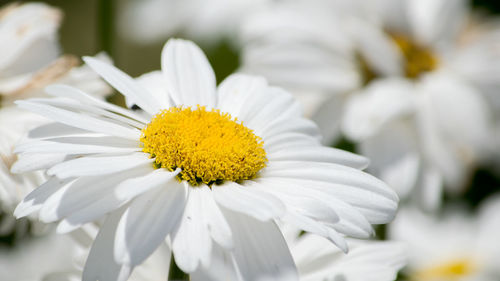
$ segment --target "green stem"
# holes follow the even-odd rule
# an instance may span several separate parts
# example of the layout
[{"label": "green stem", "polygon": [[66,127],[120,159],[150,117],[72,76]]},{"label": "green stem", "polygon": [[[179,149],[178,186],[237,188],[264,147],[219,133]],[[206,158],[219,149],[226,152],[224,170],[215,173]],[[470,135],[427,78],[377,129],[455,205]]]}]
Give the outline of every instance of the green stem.
[{"label": "green stem", "polygon": [[173,254],[171,257],[171,259],[169,272],[168,279],[170,281],[188,281],[190,280],[189,275],[182,271],[176,264],[174,258]]}]

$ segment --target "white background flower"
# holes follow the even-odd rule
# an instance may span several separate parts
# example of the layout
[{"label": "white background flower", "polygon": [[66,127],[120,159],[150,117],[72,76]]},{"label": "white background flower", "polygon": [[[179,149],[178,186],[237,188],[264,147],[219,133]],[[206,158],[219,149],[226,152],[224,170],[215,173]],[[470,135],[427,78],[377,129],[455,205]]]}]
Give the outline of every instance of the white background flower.
[{"label": "white background flower", "polygon": [[498,221],[498,213],[500,209],[500,199],[496,196],[485,201],[481,206],[476,216],[466,213],[461,206],[449,206],[441,216],[431,216],[414,209],[403,209],[399,211],[395,220],[389,227],[389,239],[407,242],[409,259],[408,267],[405,272],[411,280],[427,281],[436,280],[482,280],[497,280],[500,275],[498,268],[500,250],[498,246],[498,238],[500,230],[500,225]]}]

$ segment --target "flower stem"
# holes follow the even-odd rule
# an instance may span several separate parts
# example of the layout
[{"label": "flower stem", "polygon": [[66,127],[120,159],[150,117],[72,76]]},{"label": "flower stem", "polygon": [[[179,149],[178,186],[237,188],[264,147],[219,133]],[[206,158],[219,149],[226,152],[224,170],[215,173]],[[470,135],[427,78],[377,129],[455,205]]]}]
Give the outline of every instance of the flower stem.
[{"label": "flower stem", "polygon": [[190,280],[189,275],[184,272],[176,265],[173,254],[172,253],[169,271],[168,280],[171,281],[188,281]]}]

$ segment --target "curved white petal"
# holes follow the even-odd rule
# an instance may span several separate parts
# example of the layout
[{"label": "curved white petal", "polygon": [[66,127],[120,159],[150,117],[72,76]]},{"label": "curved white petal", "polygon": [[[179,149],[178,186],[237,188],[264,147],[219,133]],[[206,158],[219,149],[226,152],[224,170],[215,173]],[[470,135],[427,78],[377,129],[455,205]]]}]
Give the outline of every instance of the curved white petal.
[{"label": "curved white petal", "polygon": [[415,96],[413,84],[403,79],[384,79],[370,84],[366,89],[350,98],[346,105],[342,127],[343,132],[350,138],[354,140],[362,140],[376,133],[384,125],[392,120],[406,116],[413,112],[415,105]]},{"label": "curved white petal", "polygon": [[235,262],[243,279],[248,281],[267,280],[280,280],[287,281],[298,280],[298,274],[294,262],[280,230],[273,221],[267,222],[262,222],[240,213],[236,213],[228,210],[224,210],[224,215],[228,221],[232,228],[235,246],[233,254]]},{"label": "curved white petal", "polygon": [[77,113],[57,107],[31,101],[23,101],[19,100],[15,102],[18,106],[39,114],[43,116],[64,124],[93,132],[96,132],[136,140],[140,138],[140,130],[122,126],[112,122],[106,121],[105,120],[87,115]]},{"label": "curved white petal", "polygon": [[172,236],[172,248],[176,263],[182,271],[189,273],[195,271],[199,265],[209,266],[210,262],[210,254],[212,250],[212,241],[206,219],[204,204],[206,192],[211,192],[207,186],[202,186],[195,188],[189,188],[186,206],[182,217],[178,227],[174,232]]},{"label": "curved white petal", "polygon": [[133,268],[132,266],[117,263],[113,257],[114,245],[112,242],[115,238],[118,224],[123,213],[123,211],[118,211],[111,214],[104,222],[93,244],[83,270],[82,281],[95,281],[110,280],[123,281],[127,280],[131,273]]},{"label": "curved white petal", "polygon": [[193,43],[189,41],[177,39],[170,39],[165,45],[162,51],[162,69],[166,82],[169,93],[177,106],[189,106],[204,105],[209,107],[213,107],[217,104],[215,75],[208,60],[200,48]]},{"label": "curved white petal", "polygon": [[160,187],[145,194],[131,202],[118,224],[114,252],[115,260],[125,265],[134,266],[140,264],[165,240],[166,236],[174,230],[180,220],[186,204],[186,187],[172,180],[170,184]]},{"label": "curved white petal", "polygon": [[139,83],[125,73],[111,65],[93,58],[91,57],[84,57],[83,59],[86,63],[105,80],[113,86],[117,90],[125,96],[130,98],[136,102],[141,108],[150,114],[153,115],[159,112],[163,108],[169,105],[162,105],[160,100],[156,100],[150,92],[142,87]]},{"label": "curved white petal", "polygon": [[234,211],[243,213],[262,221],[272,220],[284,214],[285,210],[285,207],[281,201],[274,196],[254,188],[250,185],[246,186],[247,185],[242,186],[234,182],[230,182],[220,186],[213,186],[212,189],[216,202],[224,207]]},{"label": "curved white petal", "polygon": [[66,178],[76,176],[92,176],[109,174],[135,167],[147,163],[152,163],[155,159],[150,159],[146,154],[139,152],[140,153],[135,153],[117,156],[108,156],[104,154],[103,156],[88,156],[74,159],[55,165],[46,172],[50,175],[56,175],[60,178]]}]

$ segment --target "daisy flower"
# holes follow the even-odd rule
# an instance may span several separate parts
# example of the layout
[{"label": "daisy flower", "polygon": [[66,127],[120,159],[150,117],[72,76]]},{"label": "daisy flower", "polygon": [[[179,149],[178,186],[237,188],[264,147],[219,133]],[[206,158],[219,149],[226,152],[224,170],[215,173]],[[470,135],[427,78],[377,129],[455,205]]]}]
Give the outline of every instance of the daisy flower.
[{"label": "daisy flower", "polygon": [[25,85],[35,71],[42,69],[59,57],[60,53],[60,48],[57,34],[62,18],[62,12],[58,9],[43,3],[29,3],[23,4],[15,3],[4,6],[0,9],[0,91],[3,94],[12,92],[16,89]]},{"label": "daisy flower", "polygon": [[2,281],[44,281],[55,280],[46,278],[54,272],[65,272],[74,268],[74,257],[79,251],[79,245],[74,242],[70,235],[60,235],[55,233],[55,231],[50,231],[44,235],[22,240],[14,246],[0,245],[0,276],[2,276]]},{"label": "daisy flower", "polygon": [[279,220],[293,224],[306,231],[326,237],[346,251],[347,245],[343,236],[368,237],[373,231],[370,224],[387,223],[394,216],[398,199],[394,192],[382,182],[360,170],[368,165],[365,158],[339,150],[320,146],[318,130],[313,123],[301,117],[299,107],[288,93],[279,88],[269,86],[263,78],[241,75],[231,75],[217,88],[213,71],[202,51],[190,41],[168,40],[162,52],[162,71],[157,73],[155,82],[146,87],[112,66],[91,58],[85,58],[86,63],[114,87],[145,111],[141,114],[100,101],[74,88],[57,85],[46,88],[55,98],[18,101],[17,105],[58,121],[31,131],[33,140],[19,145],[16,150],[25,157],[14,164],[13,170],[20,172],[46,168],[50,179],[24,199],[15,210],[18,218],[36,211],[43,222],[59,222],[58,231],[68,232],[84,224],[102,218],[106,218],[90,252],[83,274],[83,280],[123,280],[156,249],[167,240],[171,241],[173,255],[178,266],[195,280],[221,279],[224,275],[229,280],[259,280],[263,278],[275,280],[297,280],[296,269],[288,248],[275,221]]},{"label": "daisy flower", "polygon": [[[262,74],[272,81],[301,93],[306,91],[306,96],[316,104],[311,109],[329,144],[337,137],[340,129],[349,139],[361,143],[360,152],[373,160],[372,171],[404,196],[414,192],[428,209],[439,206],[443,186],[450,192],[461,193],[475,167],[487,161],[496,146],[492,143],[494,128],[492,102],[495,98],[490,94],[500,82],[498,37],[498,27],[482,28],[472,36],[466,27],[468,11],[465,1],[446,1],[383,0],[379,1],[355,1],[315,2],[315,5],[291,3],[277,4],[276,11],[256,15],[249,20],[242,34],[247,41],[243,71]],[[286,9],[278,10],[279,5],[286,5]]]},{"label": "daisy flower", "polygon": [[398,272],[407,262],[406,248],[403,242],[385,241],[374,241],[354,239],[349,239],[350,250],[348,254],[343,254],[340,250],[327,240],[319,236],[308,234],[299,235],[300,232],[288,227],[283,227],[282,231],[290,247],[291,252],[297,266],[301,281],[333,280],[356,281],[388,281],[395,280]]},{"label": "daisy flower", "polygon": [[[55,82],[59,83],[70,84],[95,95],[104,96],[110,93],[110,88],[95,73],[85,66],[78,67],[80,63],[76,57],[71,55],[61,55],[59,42],[57,34],[63,14],[60,10],[42,3],[32,3],[20,4],[16,3],[0,8],[0,101],[3,106],[12,105],[14,100],[43,95],[43,88],[47,85]],[[111,61],[104,52],[96,55],[100,60]]]},{"label": "daisy flower", "polygon": [[457,209],[458,206],[452,206],[439,216],[431,216],[415,209],[404,209],[400,210],[394,222],[389,225],[388,235],[391,239],[406,242],[408,246],[408,251],[409,258],[408,265],[403,271],[409,280],[423,281],[462,280],[498,280],[500,276],[498,265],[500,258],[500,250],[498,239],[500,232],[500,224],[498,220],[498,214],[500,210],[500,198],[496,196],[487,200],[481,205],[477,215],[471,215]]}]

